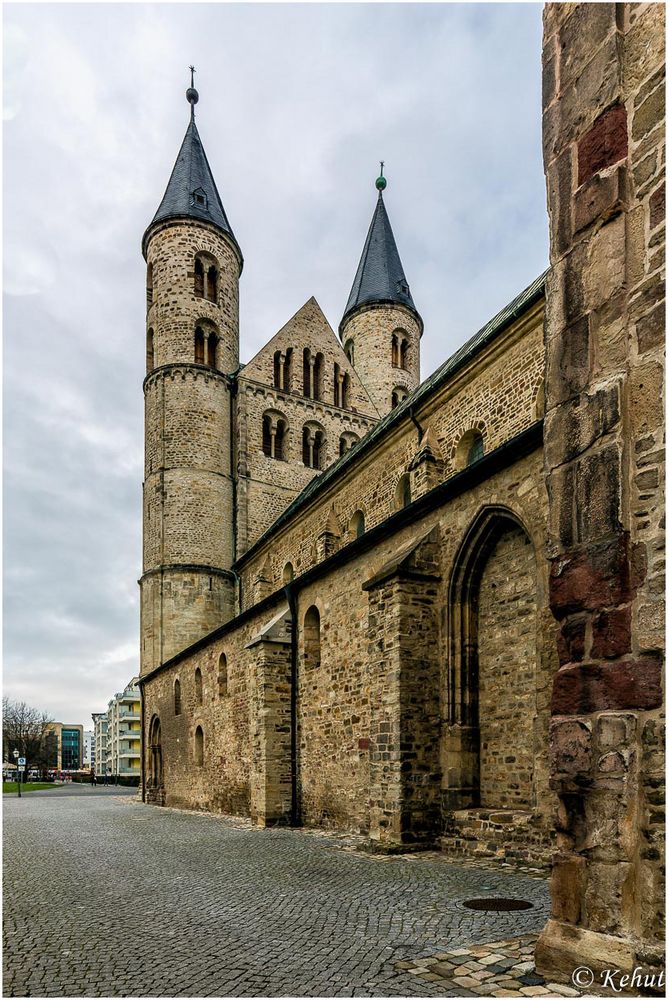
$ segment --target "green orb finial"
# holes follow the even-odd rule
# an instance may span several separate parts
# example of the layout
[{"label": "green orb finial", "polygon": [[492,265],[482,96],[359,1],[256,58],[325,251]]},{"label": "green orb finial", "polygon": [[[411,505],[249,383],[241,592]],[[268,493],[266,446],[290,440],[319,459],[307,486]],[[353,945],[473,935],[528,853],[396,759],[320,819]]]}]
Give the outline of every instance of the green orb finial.
[{"label": "green orb finial", "polygon": [[379,177],[375,180],[375,185],[379,192],[382,192],[387,186],[387,180],[383,175],[384,161],[380,161],[380,173]]}]

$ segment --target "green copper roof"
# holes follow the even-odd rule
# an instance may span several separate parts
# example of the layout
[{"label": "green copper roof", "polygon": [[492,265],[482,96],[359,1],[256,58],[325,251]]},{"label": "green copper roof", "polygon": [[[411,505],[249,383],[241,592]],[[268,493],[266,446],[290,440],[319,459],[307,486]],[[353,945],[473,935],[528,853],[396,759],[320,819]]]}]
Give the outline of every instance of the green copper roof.
[{"label": "green copper roof", "polygon": [[145,253],[148,238],[153,227],[160,222],[172,219],[192,218],[213,224],[230,237],[243,263],[241,252],[228,220],[219,194],[193,117],[191,117],[185,136],[161,203],[143,238],[142,247]]},{"label": "green copper roof", "polygon": [[[376,183],[379,191],[377,203],[353,284],[339,329],[340,331],[351,314],[360,307],[373,304],[396,304],[406,306],[421,320],[413,301],[405,275],[383,199],[383,190],[387,180],[381,176]],[[381,180],[385,183],[382,187],[378,186]]]}]

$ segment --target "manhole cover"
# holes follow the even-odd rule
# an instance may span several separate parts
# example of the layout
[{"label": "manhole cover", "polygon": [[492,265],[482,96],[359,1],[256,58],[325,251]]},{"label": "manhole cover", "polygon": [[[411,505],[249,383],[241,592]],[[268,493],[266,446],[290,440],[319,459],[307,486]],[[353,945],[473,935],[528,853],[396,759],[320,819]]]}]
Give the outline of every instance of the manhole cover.
[{"label": "manhole cover", "polygon": [[467,900],[463,904],[466,908],[484,911],[500,911],[523,910],[534,907],[532,903],[521,899],[516,899],[492,897]]}]

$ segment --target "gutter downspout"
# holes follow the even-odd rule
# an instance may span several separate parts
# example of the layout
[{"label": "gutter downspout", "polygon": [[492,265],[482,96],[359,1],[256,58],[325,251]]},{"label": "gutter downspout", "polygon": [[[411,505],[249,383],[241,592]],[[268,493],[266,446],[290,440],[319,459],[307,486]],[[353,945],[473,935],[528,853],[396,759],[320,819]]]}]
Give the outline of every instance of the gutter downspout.
[{"label": "gutter downspout", "polygon": [[411,405],[408,410],[409,417],[416,427],[418,432],[418,443],[421,442],[424,434],[424,430],[414,414],[414,409],[412,405]]},{"label": "gutter downspout", "polygon": [[297,703],[297,689],[298,679],[297,660],[298,644],[296,595],[292,582],[283,587],[292,619],[291,638],[291,691],[290,695],[291,739],[290,757],[291,765],[291,826],[300,826],[298,792]]}]

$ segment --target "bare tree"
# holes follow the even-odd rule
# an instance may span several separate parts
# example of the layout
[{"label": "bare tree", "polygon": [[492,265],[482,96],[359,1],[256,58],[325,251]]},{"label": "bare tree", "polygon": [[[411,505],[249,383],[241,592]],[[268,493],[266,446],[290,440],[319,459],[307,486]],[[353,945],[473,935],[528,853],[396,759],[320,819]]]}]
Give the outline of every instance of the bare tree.
[{"label": "bare tree", "polygon": [[53,721],[49,715],[22,702],[14,701],[5,697],[2,704],[3,724],[3,759],[14,762],[13,751],[18,750],[20,756],[26,758],[26,769],[37,767],[42,768],[46,767],[47,741],[46,737],[49,724]]}]

